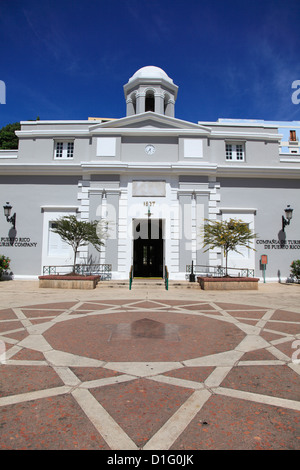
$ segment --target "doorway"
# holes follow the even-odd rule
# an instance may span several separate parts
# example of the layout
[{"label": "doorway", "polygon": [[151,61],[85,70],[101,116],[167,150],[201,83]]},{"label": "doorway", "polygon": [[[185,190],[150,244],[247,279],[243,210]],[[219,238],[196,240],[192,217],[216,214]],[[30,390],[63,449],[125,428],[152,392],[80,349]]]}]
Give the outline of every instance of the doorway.
[{"label": "doorway", "polygon": [[147,220],[134,220],[134,231],[133,254],[133,269],[134,277],[156,277],[163,278],[163,248],[162,225],[162,219],[149,219]]}]

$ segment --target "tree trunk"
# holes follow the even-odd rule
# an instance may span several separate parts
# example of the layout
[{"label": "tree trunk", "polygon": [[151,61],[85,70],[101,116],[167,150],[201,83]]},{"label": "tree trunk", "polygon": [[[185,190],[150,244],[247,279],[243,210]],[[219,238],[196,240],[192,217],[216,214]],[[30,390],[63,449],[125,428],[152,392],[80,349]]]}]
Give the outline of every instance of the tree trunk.
[{"label": "tree trunk", "polygon": [[77,253],[77,249],[78,248],[74,249],[74,253],[73,268],[73,272],[75,275],[76,260]]},{"label": "tree trunk", "polygon": [[225,276],[229,275],[228,274],[228,252],[227,250],[224,252],[225,256]]}]

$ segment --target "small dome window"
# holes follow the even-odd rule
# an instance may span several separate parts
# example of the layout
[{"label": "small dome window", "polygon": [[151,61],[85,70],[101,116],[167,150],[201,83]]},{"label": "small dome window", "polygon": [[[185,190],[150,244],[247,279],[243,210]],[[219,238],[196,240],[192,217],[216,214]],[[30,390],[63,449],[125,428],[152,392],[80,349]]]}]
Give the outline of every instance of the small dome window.
[{"label": "small dome window", "polygon": [[154,112],[155,110],[155,102],[154,93],[153,91],[149,91],[146,93],[145,102],[145,112],[150,111]]}]

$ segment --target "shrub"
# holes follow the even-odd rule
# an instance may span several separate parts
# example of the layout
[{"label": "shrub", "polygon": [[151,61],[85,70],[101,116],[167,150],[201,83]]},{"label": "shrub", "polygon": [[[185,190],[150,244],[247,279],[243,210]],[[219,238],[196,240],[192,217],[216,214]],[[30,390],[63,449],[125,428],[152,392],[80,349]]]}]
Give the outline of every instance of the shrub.
[{"label": "shrub", "polygon": [[6,256],[2,255],[1,257],[0,255],[0,279],[2,275],[2,274],[8,270],[9,268],[10,263],[10,259]]},{"label": "shrub", "polygon": [[296,260],[291,263],[291,272],[292,276],[298,278],[296,279],[300,279],[300,260]]}]

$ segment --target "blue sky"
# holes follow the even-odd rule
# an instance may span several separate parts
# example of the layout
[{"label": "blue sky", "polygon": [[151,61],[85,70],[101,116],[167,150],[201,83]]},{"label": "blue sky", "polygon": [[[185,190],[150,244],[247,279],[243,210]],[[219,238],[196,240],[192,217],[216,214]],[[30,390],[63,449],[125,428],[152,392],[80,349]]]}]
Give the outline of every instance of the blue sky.
[{"label": "blue sky", "polygon": [[6,84],[6,104],[0,104],[0,128],[8,123],[30,119],[86,119],[90,116],[119,118],[126,114],[123,86],[138,68],[148,65],[155,65],[164,69],[179,87],[179,91],[175,110],[177,118],[193,121],[214,121],[220,118],[240,118],[274,120],[300,120],[300,106],[292,103],[292,82],[300,79],[300,0],[88,0],[0,0],[0,79]]}]

